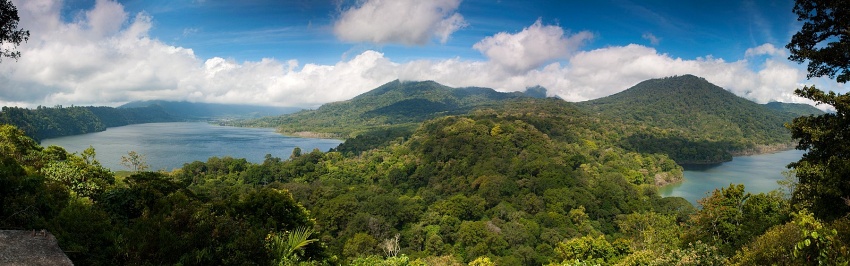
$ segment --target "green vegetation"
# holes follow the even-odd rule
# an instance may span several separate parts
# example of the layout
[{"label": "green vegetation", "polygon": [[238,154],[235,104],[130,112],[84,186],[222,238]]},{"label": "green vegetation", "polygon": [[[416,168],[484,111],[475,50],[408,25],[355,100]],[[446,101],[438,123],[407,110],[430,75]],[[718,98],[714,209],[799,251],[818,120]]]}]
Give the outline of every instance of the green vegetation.
[{"label": "green vegetation", "polygon": [[[779,191],[754,194],[735,184],[713,191],[697,209],[681,197],[660,198],[656,187],[681,177],[682,168],[671,159],[700,160],[681,148],[689,145],[718,157],[732,150],[785,141],[786,135],[774,131],[775,123],[787,114],[729,97],[727,92],[691,76],[654,80],[596,103],[571,104],[555,99],[539,99],[501,94],[481,89],[435,89],[435,83],[394,83],[361,97],[356,107],[350,101],[261,123],[308,121],[311,115],[325,120],[300,127],[290,123],[286,128],[356,136],[331,152],[295,150],[287,160],[268,155],[261,165],[230,157],[188,163],[173,172],[145,172],[142,166],[119,177],[100,166],[93,148],[74,155],[57,146],[44,147],[12,125],[0,124],[0,228],[49,229],[75,264],[92,265],[244,265],[838,265],[850,264],[850,211],[848,182],[847,113],[850,101],[847,95],[824,93],[811,86],[795,91],[798,95],[835,107],[835,113],[798,117],[788,126],[806,154],[792,166],[800,183],[789,184],[791,196]],[[799,0],[795,10],[807,24],[805,32],[831,19],[831,13],[846,19],[849,10],[816,1]],[[648,153],[644,149],[662,143],[680,148]],[[626,106],[638,104],[668,108],[625,111]],[[661,96],[663,102],[633,95],[637,90]],[[452,98],[447,96],[471,91],[479,98]],[[397,102],[416,107],[416,112],[393,115],[405,111]],[[138,166],[142,161],[131,153],[126,161]],[[437,98],[409,98],[410,93],[433,95]],[[792,58],[817,54],[792,50]],[[734,116],[730,111],[750,113],[753,117]],[[815,76],[837,73],[822,69]],[[677,117],[676,112],[686,112],[688,120]],[[73,117],[85,117],[84,112],[75,110]],[[352,121],[331,119],[336,114]],[[344,116],[353,107],[358,113]]]},{"label": "green vegetation", "polygon": [[[795,90],[796,95],[833,107],[836,112],[812,116],[804,116],[796,118],[788,126],[793,136],[798,142],[797,149],[806,151],[802,158],[788,166],[795,168],[799,183],[794,192],[794,203],[810,209],[816,217],[830,220],[846,216],[850,210],[850,182],[846,181],[850,173],[850,160],[848,128],[850,128],[850,95],[831,92],[824,92],[811,85]],[[847,58],[850,45],[850,33],[846,30],[834,30],[850,28],[850,7],[843,3],[827,1],[798,0],[793,10],[798,16],[798,20],[804,23],[800,31],[796,33],[786,47],[791,51],[790,60],[802,63],[808,62],[809,78],[827,76],[841,83],[845,83],[850,80],[850,64]],[[821,232],[820,237],[816,235],[806,236],[806,247],[798,247],[802,250],[811,249],[808,237],[814,238],[820,250],[825,252],[823,245],[830,246],[828,237]],[[832,255],[822,253],[817,256],[822,262]],[[838,250],[825,251],[829,253]]]},{"label": "green vegetation", "polygon": [[[3,126],[2,157],[0,228],[47,228],[56,234],[67,253],[78,264],[217,264],[337,265],[565,265],[588,264],[645,265],[716,265],[754,262],[804,264],[815,255],[839,261],[846,258],[850,221],[846,217],[827,223],[795,208],[781,193],[749,194],[739,185],[718,190],[702,201],[703,209],[697,210],[682,198],[659,198],[656,184],[662,176],[681,176],[681,168],[664,155],[632,153],[618,146],[619,124],[597,121],[573,105],[556,99],[518,99],[498,108],[481,109],[469,115],[442,117],[426,121],[409,136],[357,152],[304,152],[297,148],[287,160],[268,156],[261,165],[228,157],[188,163],[171,173],[136,172],[120,180],[99,167],[93,150],[81,155],[70,154],[57,147],[42,148],[11,126]],[[787,235],[801,244],[759,244]],[[79,170],[69,179],[53,169],[58,165]]]},{"label": "green vegetation", "polygon": [[30,34],[28,30],[18,28],[18,23],[20,19],[18,15],[17,8],[8,0],[0,0],[0,62],[4,56],[5,57],[16,59],[20,57],[21,55],[20,51],[15,51],[15,47],[28,40]]},{"label": "green vegetation", "polygon": [[[486,88],[450,88],[432,81],[416,82],[404,82],[396,80],[347,101],[326,104],[315,110],[305,110],[297,113],[248,121],[236,121],[227,123],[231,125],[259,127],[276,127],[282,133],[292,135],[302,135],[306,133],[315,133],[319,136],[327,136],[341,138],[355,137],[374,130],[382,130],[394,126],[414,127],[425,120],[447,115],[467,114],[476,107],[499,104],[502,100],[531,97],[521,93],[502,93]],[[535,96],[539,96],[541,88],[537,88]],[[541,92],[545,95],[545,89]]]},{"label": "green vegetation", "polygon": [[52,108],[39,106],[35,109],[30,109],[14,107],[2,107],[0,114],[0,124],[7,124],[14,125],[36,140],[102,131],[109,127],[121,126],[131,124],[157,122],[172,122],[177,120],[173,117],[165,113],[159,108],[154,107],[118,109],[110,107],[67,107],[57,106]]},{"label": "green vegetation", "polygon": [[785,112],[779,112],[739,97],[698,77],[690,75],[683,76],[647,80],[617,94],[586,102],[580,103],[595,113],[599,113],[624,122],[645,125],[647,129],[632,131],[623,137],[623,146],[635,151],[653,153],[665,153],[681,164],[714,163],[731,160],[733,154],[746,152],[766,145],[787,144],[791,142],[790,136],[782,125],[790,120],[796,115]]},{"label": "green vegetation", "polygon": [[[790,148],[792,139],[783,125],[801,112],[818,113],[817,109],[807,105],[783,104],[775,103],[760,105],[739,97],[698,77],[686,76],[648,80],[618,94],[572,106],[575,117],[569,119],[586,119],[580,124],[592,130],[608,136],[606,140],[617,142],[617,146],[641,153],[659,153],[668,155],[680,164],[705,164],[729,161],[734,154],[744,154]],[[327,137],[352,139],[338,150],[357,153],[409,137],[415,128],[426,120],[449,115],[469,115],[481,110],[497,110],[508,113],[507,107],[529,109],[516,102],[537,106],[545,102],[546,89],[538,86],[530,88],[524,93],[500,93],[486,88],[450,88],[431,81],[421,82],[407,82],[393,81],[347,101],[326,104],[315,110],[307,110],[292,114],[246,121],[232,121],[230,125],[260,127],[275,127],[284,134],[312,137]],[[561,110],[549,110],[544,107],[542,111],[555,115]]]},{"label": "green vegetation", "polygon": [[826,113],[821,110],[814,107],[808,104],[796,103],[771,102],[764,105],[771,109],[782,112],[790,113],[795,117],[811,115],[820,115]]}]

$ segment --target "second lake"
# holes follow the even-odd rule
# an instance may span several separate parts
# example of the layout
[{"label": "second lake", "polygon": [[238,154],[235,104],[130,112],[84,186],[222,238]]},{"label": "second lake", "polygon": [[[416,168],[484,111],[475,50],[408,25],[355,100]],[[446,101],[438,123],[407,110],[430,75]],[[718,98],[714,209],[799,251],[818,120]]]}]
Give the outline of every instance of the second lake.
[{"label": "second lake", "polygon": [[746,191],[754,194],[771,191],[780,187],[777,181],[786,179],[782,172],[788,171],[787,165],[800,159],[805,151],[798,150],[788,150],[775,153],[747,156],[734,157],[732,161],[719,164],[706,166],[686,167],[684,173],[684,182],[666,186],[658,189],[662,197],[676,196],[683,197],[696,206],[698,200],[707,196],[715,189],[727,187],[731,184],[744,184]]}]

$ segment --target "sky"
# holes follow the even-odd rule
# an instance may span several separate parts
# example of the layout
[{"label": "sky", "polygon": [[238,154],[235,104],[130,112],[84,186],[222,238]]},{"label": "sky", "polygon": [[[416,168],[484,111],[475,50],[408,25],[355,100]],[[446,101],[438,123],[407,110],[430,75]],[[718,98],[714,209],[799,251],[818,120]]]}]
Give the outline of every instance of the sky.
[{"label": "sky", "polygon": [[788,52],[785,46],[802,25],[791,11],[794,1],[655,1],[599,0],[595,1],[429,0],[95,0],[12,0],[21,18],[19,26],[31,32],[30,40],[18,47],[23,57],[0,61],[0,105],[13,106],[97,105],[114,106],[137,100],[168,100],[217,103],[230,103],[313,108],[328,102],[346,100],[396,79],[413,81],[432,80],[452,87],[483,86],[506,92],[539,85],[548,89],[548,94],[570,101],[584,101],[614,94],[647,79],[689,74],[697,75],[742,97],[758,102],[809,102],[793,95],[793,89],[812,84],[821,89],[847,93],[849,87],[826,78],[807,79],[805,66],[787,60]]}]

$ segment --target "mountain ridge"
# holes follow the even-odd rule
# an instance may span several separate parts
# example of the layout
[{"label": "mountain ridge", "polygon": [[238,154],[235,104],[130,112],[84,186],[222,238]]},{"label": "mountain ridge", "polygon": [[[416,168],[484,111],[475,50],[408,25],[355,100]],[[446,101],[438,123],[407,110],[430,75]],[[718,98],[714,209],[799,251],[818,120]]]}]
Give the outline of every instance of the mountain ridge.
[{"label": "mountain ridge", "polygon": [[158,106],[164,111],[172,116],[187,120],[203,120],[222,119],[245,118],[253,118],[291,113],[301,110],[303,108],[291,107],[281,107],[238,104],[204,103],[183,101],[150,100],[148,101],[136,101],[127,103],[118,107],[120,109]]},{"label": "mountain ridge", "polygon": [[488,88],[475,87],[453,88],[431,81],[406,81],[394,80],[348,100],[329,103],[312,110],[304,110],[291,114],[230,123],[241,126],[276,127],[281,133],[293,135],[303,135],[308,132],[312,135],[319,135],[343,138],[351,138],[368,131],[385,129],[389,127],[410,127],[414,124],[439,116],[465,114],[474,108],[494,104],[507,99],[527,98],[532,97],[519,92],[504,93]]},{"label": "mountain ridge", "polygon": [[[643,124],[651,128],[648,132],[637,132],[626,138],[624,145],[638,151],[666,153],[681,163],[708,163],[731,160],[732,155],[764,146],[791,143],[790,133],[784,128],[784,123],[791,121],[796,115],[786,112],[781,112],[738,96],[699,77],[691,75],[683,75],[643,81],[621,92],[597,99],[579,103],[590,110],[627,122]],[[713,154],[708,157],[700,157],[700,154]]]}]

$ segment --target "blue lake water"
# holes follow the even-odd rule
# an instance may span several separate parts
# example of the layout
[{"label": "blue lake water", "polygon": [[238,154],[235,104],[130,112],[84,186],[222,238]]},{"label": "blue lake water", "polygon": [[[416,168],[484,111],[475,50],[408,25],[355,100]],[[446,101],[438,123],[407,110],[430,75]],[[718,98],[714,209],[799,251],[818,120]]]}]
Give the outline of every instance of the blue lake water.
[{"label": "blue lake water", "polygon": [[145,161],[154,170],[170,170],[182,167],[185,162],[204,161],[213,156],[221,157],[228,156],[236,158],[244,158],[251,162],[262,163],[266,154],[285,159],[290,156],[294,148],[299,146],[305,153],[317,148],[322,151],[326,151],[339,145],[342,140],[302,138],[283,136],[268,128],[246,128],[219,126],[201,122],[177,122],[175,123],[156,123],[140,124],[109,128],[105,131],[101,132],[42,140],[42,146],[56,145],[64,148],[68,151],[80,153],[91,145],[96,150],[96,158],[102,165],[115,171],[129,169],[120,164],[120,158],[130,151],[134,151],[145,156]]},{"label": "blue lake water", "polygon": [[698,200],[707,196],[715,189],[729,186],[731,184],[744,184],[747,192],[754,193],[768,192],[780,187],[777,181],[786,179],[782,172],[789,171],[786,167],[789,163],[798,161],[805,152],[797,150],[789,150],[775,153],[749,156],[734,157],[732,161],[710,166],[689,167],[684,170],[684,181],[680,183],[666,186],[658,190],[663,197],[678,196],[686,199],[696,206]]}]

